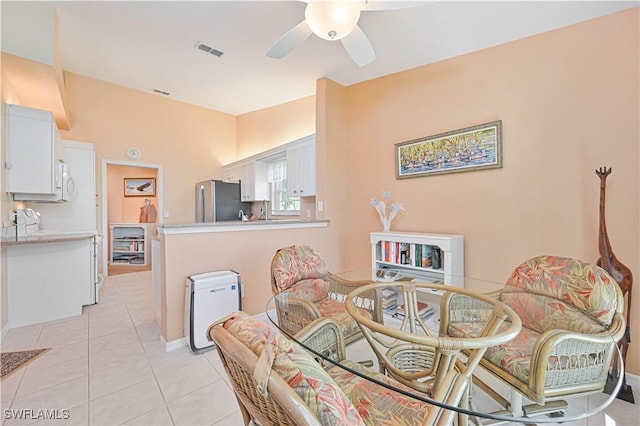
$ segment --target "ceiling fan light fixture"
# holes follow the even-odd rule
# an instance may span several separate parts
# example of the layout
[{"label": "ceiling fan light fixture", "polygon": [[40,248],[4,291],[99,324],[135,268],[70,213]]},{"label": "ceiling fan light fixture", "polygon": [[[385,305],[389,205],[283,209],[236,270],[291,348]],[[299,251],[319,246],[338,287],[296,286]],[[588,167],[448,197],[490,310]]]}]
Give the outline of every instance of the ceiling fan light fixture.
[{"label": "ceiling fan light fixture", "polygon": [[338,40],[343,38],[349,34],[357,24],[360,16],[361,5],[361,1],[347,0],[340,1],[310,0],[307,5],[305,11],[305,17],[308,24],[312,31],[318,36],[326,40]]}]

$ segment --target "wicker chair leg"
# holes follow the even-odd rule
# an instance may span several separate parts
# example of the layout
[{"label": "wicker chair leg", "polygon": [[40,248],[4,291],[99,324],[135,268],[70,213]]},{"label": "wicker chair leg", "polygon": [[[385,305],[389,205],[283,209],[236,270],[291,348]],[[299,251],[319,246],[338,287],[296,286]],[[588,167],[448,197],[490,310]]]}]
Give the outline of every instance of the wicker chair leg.
[{"label": "wicker chair leg", "polygon": [[[470,402],[469,397],[470,399],[469,391],[470,387],[468,385],[460,402],[460,407],[468,410],[470,407]],[[458,413],[457,418],[457,426],[467,426],[469,423],[469,415],[462,413]]]},{"label": "wicker chair leg", "polygon": [[473,383],[484,392],[488,395],[500,405],[506,409],[510,407],[511,403],[491,387],[475,375],[473,377]]},{"label": "wicker chair leg", "polygon": [[248,425],[253,424],[251,416],[247,410],[243,403],[240,399],[236,397],[236,398],[238,402],[243,419],[244,425],[246,426],[250,426]]}]

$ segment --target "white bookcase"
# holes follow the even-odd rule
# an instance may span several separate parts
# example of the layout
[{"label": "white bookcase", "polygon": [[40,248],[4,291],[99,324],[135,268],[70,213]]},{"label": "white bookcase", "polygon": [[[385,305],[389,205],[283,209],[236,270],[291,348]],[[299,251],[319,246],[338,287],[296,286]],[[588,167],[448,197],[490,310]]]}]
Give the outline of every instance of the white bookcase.
[{"label": "white bookcase", "polygon": [[380,269],[389,269],[400,272],[404,275],[419,278],[427,278],[432,281],[439,281],[444,284],[464,287],[464,239],[463,235],[447,234],[429,234],[409,232],[374,232],[370,234],[372,270],[372,279],[376,279],[376,271]]},{"label": "white bookcase", "polygon": [[[414,277],[429,282],[435,282],[464,288],[464,239],[463,235],[445,234],[428,234],[408,232],[375,232],[370,234],[372,270],[372,280],[377,280],[376,271],[383,269],[388,269],[400,272],[402,276]],[[443,291],[428,291],[419,291],[418,300],[431,305],[434,311],[425,323],[431,335],[437,336],[439,332],[440,310],[440,298]],[[384,323],[400,326],[402,321],[393,315],[395,311],[392,306],[391,310],[384,310]],[[435,253],[435,248],[439,252],[439,264],[433,265],[434,259],[426,257]],[[402,295],[400,292],[397,296],[397,305],[402,304]]]},{"label": "white bookcase", "polygon": [[111,248],[110,265],[147,266],[150,262],[150,258],[151,246],[148,229],[148,224],[110,224],[110,237]]}]

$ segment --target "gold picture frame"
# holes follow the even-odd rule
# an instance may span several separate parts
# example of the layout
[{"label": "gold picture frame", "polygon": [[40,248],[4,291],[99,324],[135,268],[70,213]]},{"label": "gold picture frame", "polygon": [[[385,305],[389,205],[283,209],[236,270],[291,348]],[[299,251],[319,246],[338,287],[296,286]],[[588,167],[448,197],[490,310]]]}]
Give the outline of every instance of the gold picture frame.
[{"label": "gold picture frame", "polygon": [[124,197],[156,197],[156,178],[124,178]]}]

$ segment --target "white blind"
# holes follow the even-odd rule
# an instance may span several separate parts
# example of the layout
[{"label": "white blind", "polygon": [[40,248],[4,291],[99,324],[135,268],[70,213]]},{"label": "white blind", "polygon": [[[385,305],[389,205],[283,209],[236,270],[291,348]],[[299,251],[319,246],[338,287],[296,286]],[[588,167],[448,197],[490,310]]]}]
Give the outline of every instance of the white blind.
[{"label": "white blind", "polygon": [[287,177],[286,158],[284,159],[276,160],[269,163],[267,180],[272,183],[284,181]]}]

